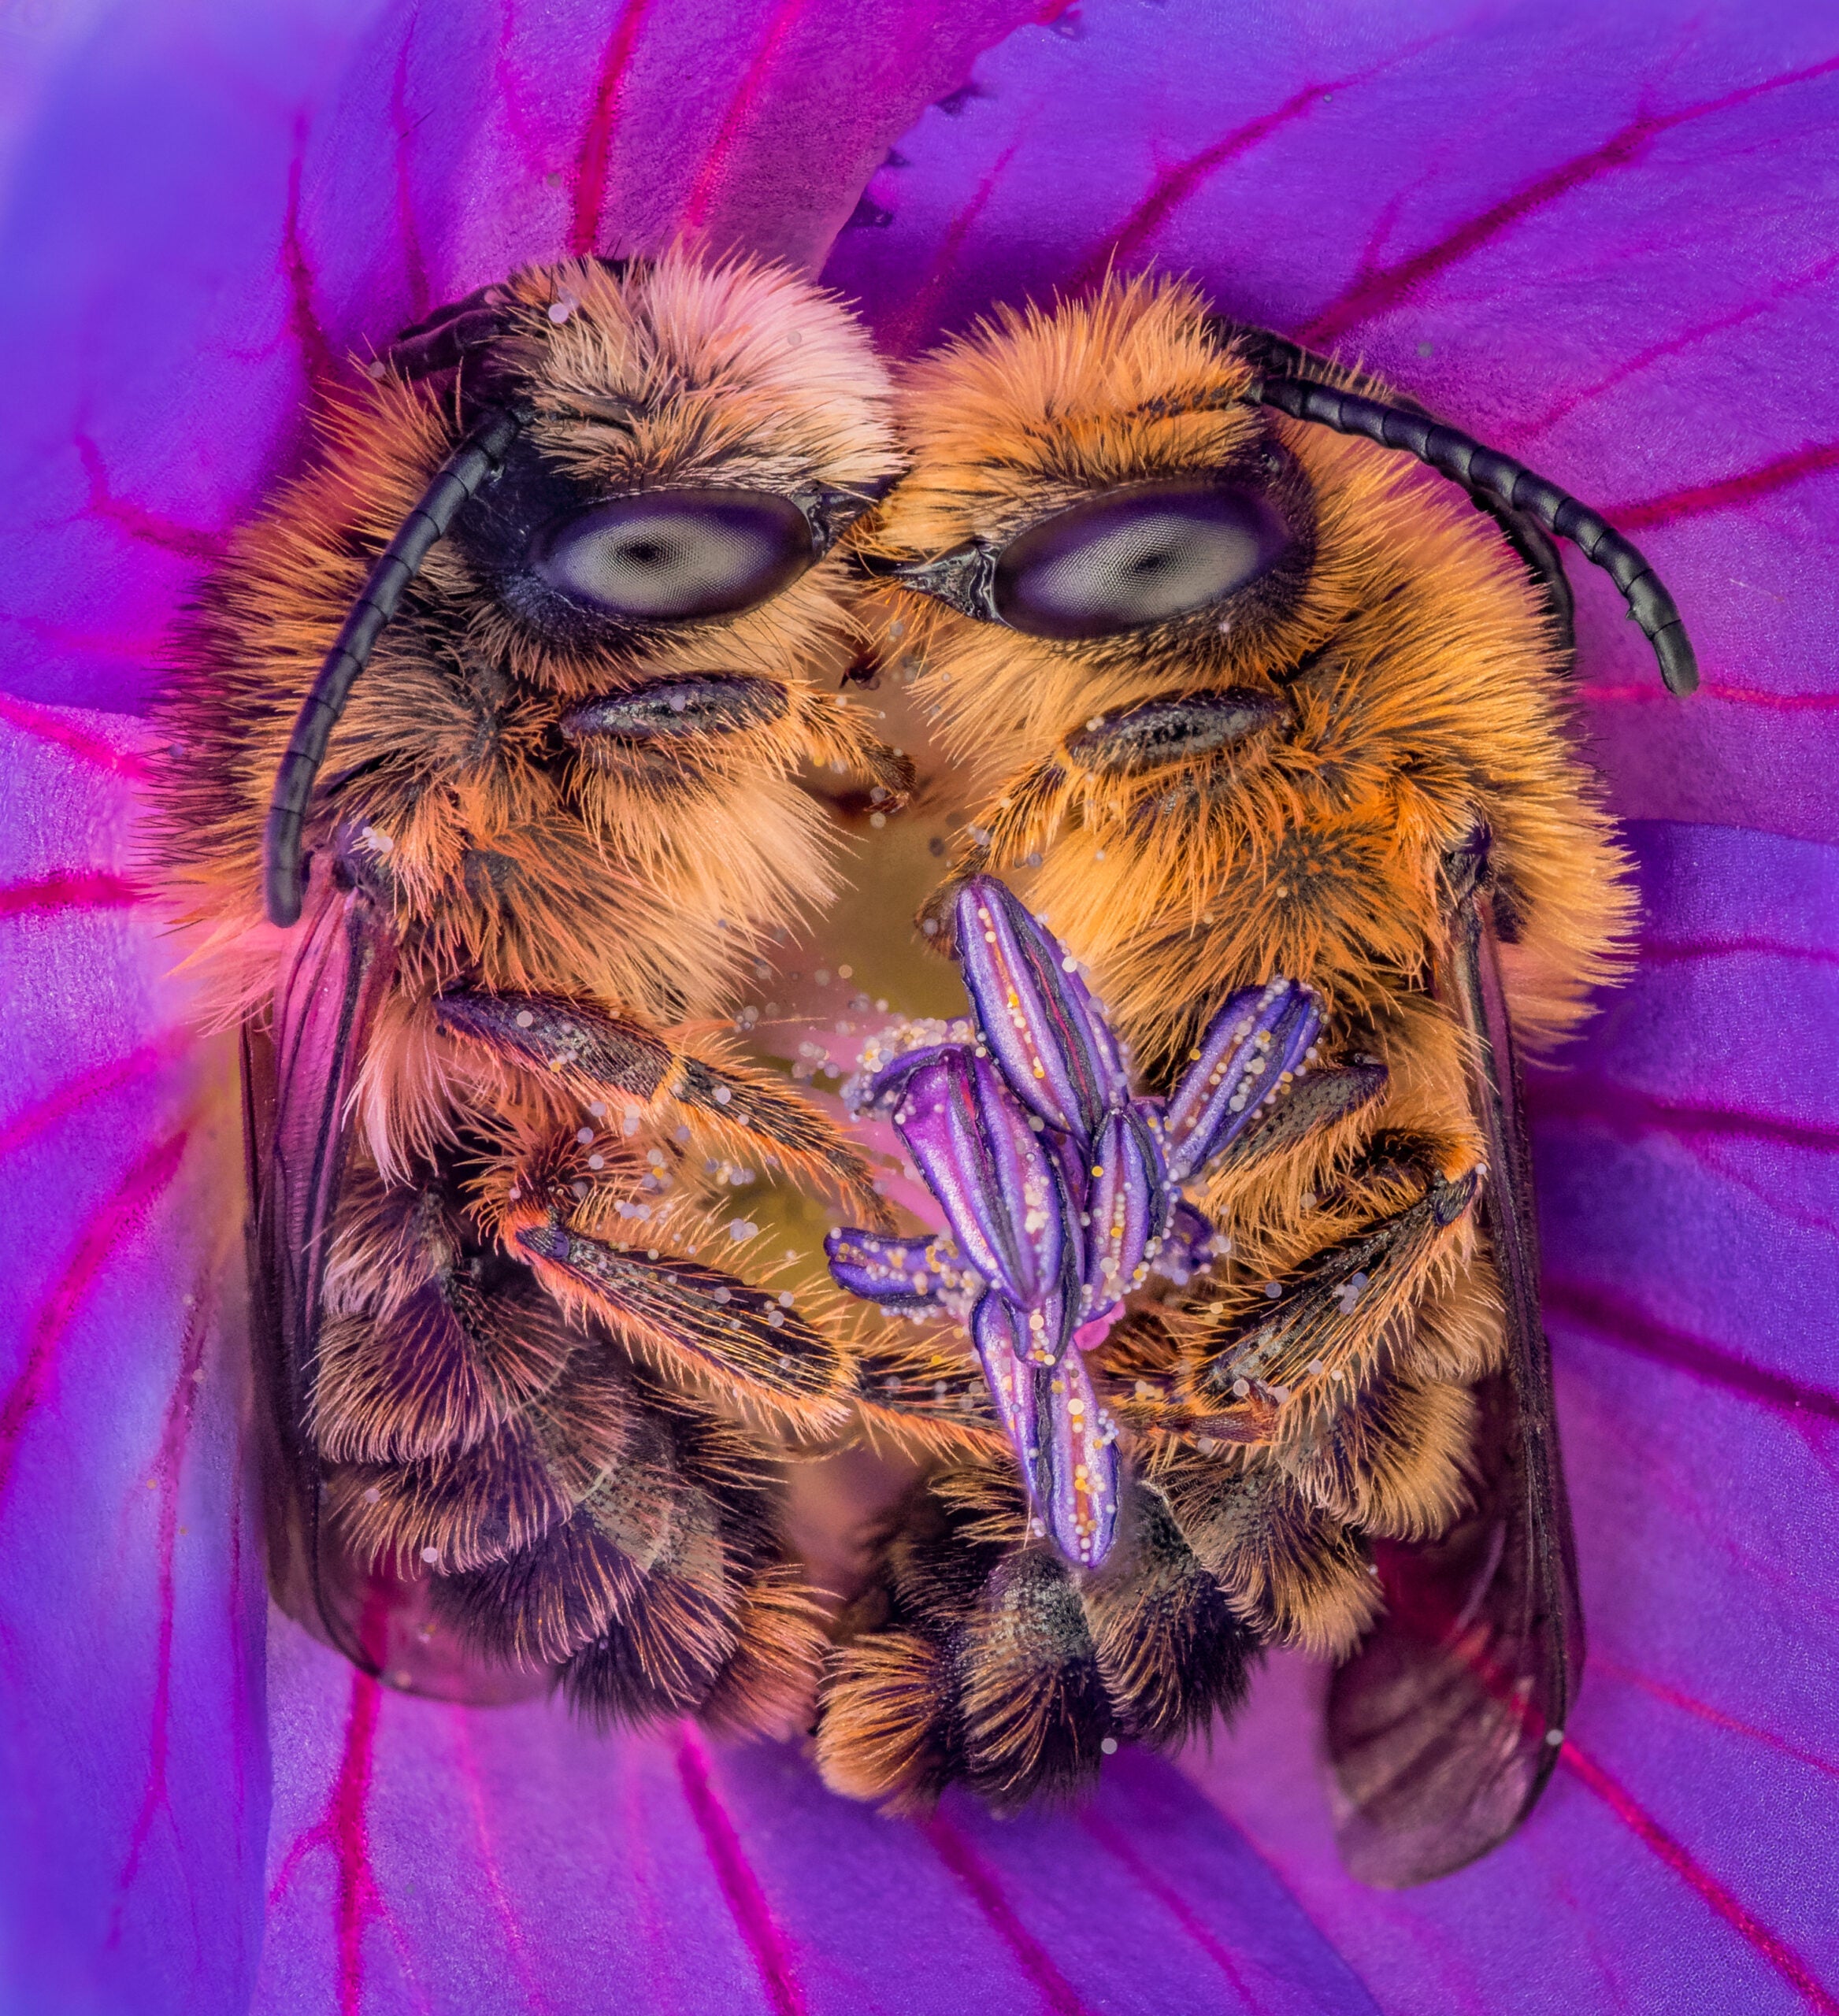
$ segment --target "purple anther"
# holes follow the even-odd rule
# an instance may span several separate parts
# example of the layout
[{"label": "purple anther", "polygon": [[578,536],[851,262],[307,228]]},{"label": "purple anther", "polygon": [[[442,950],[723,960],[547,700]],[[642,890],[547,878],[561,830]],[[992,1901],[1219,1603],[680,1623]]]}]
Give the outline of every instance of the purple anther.
[{"label": "purple anther", "polygon": [[1090,1147],[1084,1203],[1085,1260],[1083,1270],[1082,1321],[1106,1314],[1143,1282],[1151,1251],[1159,1247],[1167,1226],[1171,1200],[1160,1144],[1143,1114],[1133,1106],[1108,1115]]},{"label": "purple anther", "polygon": [[1066,1558],[1086,1568],[1095,1568],[1106,1558],[1115,1536],[1120,1471],[1114,1424],[1097,1401],[1082,1353],[1072,1351],[1047,1375],[1044,1401],[1047,1469],[1045,1519],[1055,1544]]},{"label": "purple anther", "polygon": [[1170,1097],[1163,1116],[1164,1147],[1170,1179],[1178,1184],[1197,1173],[1244,1131],[1262,1104],[1293,1079],[1321,1030],[1320,1001],[1310,988],[1280,978],[1261,989],[1248,989],[1232,997],[1214,1018],[1189,1068]]},{"label": "purple anther", "polygon": [[851,1228],[835,1229],[825,1237],[825,1249],[833,1277],[851,1293],[884,1306],[903,1307],[929,1304],[938,1299],[944,1283],[932,1260],[936,1241],[929,1239],[904,1240]]},{"label": "purple anther", "polygon": [[1118,1047],[1096,1004],[1062,948],[1002,884],[987,876],[967,882],[956,901],[955,922],[958,952],[979,1026],[1004,1078],[1021,1102],[1046,1123],[1084,1142],[1093,1137],[1107,1114],[1129,1103],[1131,1093]]},{"label": "purple anther", "polygon": [[1066,1201],[1058,1171],[1018,1103],[989,1062],[962,1050],[947,1050],[908,1078],[892,1117],[925,1182],[936,1199],[967,1263],[1011,1301],[1026,1309],[1038,1309],[1062,1282],[1069,1262]]}]

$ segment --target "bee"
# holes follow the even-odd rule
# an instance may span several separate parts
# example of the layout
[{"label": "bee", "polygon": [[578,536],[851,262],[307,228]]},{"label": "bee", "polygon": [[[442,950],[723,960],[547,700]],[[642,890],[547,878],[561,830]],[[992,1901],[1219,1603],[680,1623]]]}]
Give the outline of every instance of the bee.
[{"label": "bee", "polygon": [[[910,654],[960,782],[960,838],[921,928],[959,954],[977,1012],[955,1065],[894,1061],[868,1088],[891,1098],[950,1227],[944,1247],[851,1231],[832,1243],[838,1277],[904,1315],[1010,1300],[1048,1330],[1055,1377],[1108,1414],[1116,1446],[1047,1431],[1049,1388],[1022,1405],[996,1374],[983,1420],[924,1424],[944,1457],[888,1525],[825,1684],[818,1755],[834,1788],[909,1810],[962,1780],[1003,1807],[1081,1787],[1120,1739],[1173,1743],[1235,1703],[1259,1647],[1287,1643],[1338,1661],[1327,1702],[1339,1844],[1355,1874],[1389,1887],[1453,1870],[1498,1844],[1529,1812],[1557,1758],[1583,1660],[1572,1531],[1557,1443],[1516,1055],[1569,1036],[1625,962],[1634,906],[1627,862],[1570,717],[1570,601],[1555,540],[1572,541],[1617,580],[1675,694],[1696,683],[1691,649],[1672,599],[1634,548],[1555,485],[1433,421],[1373,380],[1215,313],[1190,285],[1112,278],[1092,298],[1002,314],[912,368],[899,393],[908,473],[856,536],[888,651]],[[1225,1240],[1068,1344],[1054,1283],[1031,1288],[999,1247],[1026,1219],[995,1163],[1027,1157],[981,1086],[995,1070],[1029,1127],[1066,1136],[1149,1215],[1185,1210]],[[1250,1071],[1260,1001],[1305,988],[1320,1021],[1281,1102],[1240,1089],[1262,1118],[1225,1154],[1177,1158],[1207,1083]],[[1111,1087],[1094,1113],[1155,1120],[1129,1173],[1066,1102],[1041,1103],[1040,1068]],[[1043,1514],[1057,1478],[1112,1494],[1098,1526]],[[906,1345],[910,1412],[949,1351]],[[1033,928],[994,891],[1013,873],[1051,932]],[[1111,1236],[1092,1188],[1064,1240]],[[1074,1002],[1053,974],[1090,974]]]},{"label": "bee", "polygon": [[858,647],[840,538],[899,472],[888,381],[865,336],[837,303],[784,269],[671,254],[640,264],[584,260],[526,269],[404,331],[359,389],[318,415],[317,459],[242,536],[194,611],[161,714],[166,750],[154,794],[156,865],[243,1045],[253,1325],[267,1396],[269,1577],[282,1606],[368,1670],[421,1692],[484,1701],[555,1683],[590,1716],[628,1723],[694,1711],[721,1727],[776,1727],[801,1714],[825,1650],[820,1618],[785,1538],[781,1446],[846,1418],[854,1368],[789,1289],[740,1270],[752,1226],[718,1214],[703,1166],[724,1157],[829,1191],[882,1223],[872,1168],[835,1123],[774,1072],[698,1033],[786,921],[835,893],[832,822],[799,777],[801,764],[855,772],[896,803],[908,774],[842,684]]}]

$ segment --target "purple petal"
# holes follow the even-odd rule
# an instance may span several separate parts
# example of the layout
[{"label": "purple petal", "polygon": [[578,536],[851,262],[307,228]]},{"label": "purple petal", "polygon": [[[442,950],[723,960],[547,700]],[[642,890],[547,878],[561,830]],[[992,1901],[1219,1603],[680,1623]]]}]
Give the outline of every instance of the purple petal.
[{"label": "purple petal", "polygon": [[1211,1022],[1194,1059],[1174,1090],[1163,1115],[1164,1147],[1170,1180],[1180,1184],[1198,1173],[1244,1129],[1262,1104],[1300,1069],[1322,1026],[1319,1001],[1310,988],[1279,978],[1262,989],[1247,989],[1231,997]]},{"label": "purple petal", "polygon": [[1086,1217],[1081,1315],[1087,1321],[1105,1315],[1141,1284],[1147,1274],[1147,1258],[1163,1238],[1172,1202],[1160,1145],[1141,1114],[1130,1106],[1108,1116],[1092,1145],[1084,1211]]},{"label": "purple petal", "polygon": [[971,1267],[1032,1315],[1059,1299],[1071,1260],[1062,1188],[1058,1171],[999,1075],[987,1061],[962,1051],[949,1051],[907,1079],[894,1122]]},{"label": "purple petal", "polygon": [[272,1636],[270,1695],[288,1744],[278,1763],[270,1860],[272,1903],[255,2016],[350,2010],[368,2016],[605,2016],[612,1981],[621,2007],[698,2016],[959,2016],[963,2010],[1255,2010],[1288,2016],[1377,2016],[1377,2007],[1244,1838],[1166,1762],[1122,1752],[1087,1808],[999,1821],[955,1797],[928,1823],[896,1823],[825,1792],[795,1745],[719,1746],[684,1728],[653,1740],[598,1736],[550,1703],[480,1711],[403,1697],[359,1677],[283,1619]]},{"label": "purple petal", "polygon": [[118,718],[3,703],[0,758],[14,815],[0,827],[0,1169],[11,1204],[0,1260],[0,1903],[6,2003],[19,2009],[233,2010],[246,2004],[260,1946],[269,1753],[263,1716],[263,1592],[251,1452],[241,1448],[247,1368],[242,1317],[239,1141],[232,1046],[188,1040],[171,940],[131,880],[121,789],[139,769],[139,736]]},{"label": "purple petal", "polygon": [[1118,1051],[1099,1009],[1058,942],[999,880],[981,876],[967,883],[956,901],[955,925],[958,953],[980,1027],[1007,1084],[1026,1106],[1049,1125],[1084,1141],[1092,1140],[1107,1114],[1129,1101],[1129,1084]]}]

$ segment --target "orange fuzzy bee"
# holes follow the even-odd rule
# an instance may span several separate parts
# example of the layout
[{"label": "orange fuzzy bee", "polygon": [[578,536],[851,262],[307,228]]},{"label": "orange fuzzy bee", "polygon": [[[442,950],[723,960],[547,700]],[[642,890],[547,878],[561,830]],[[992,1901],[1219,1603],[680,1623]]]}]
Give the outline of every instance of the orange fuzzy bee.
[{"label": "orange fuzzy bee", "polygon": [[273,1404],[270,1577],[283,1603],[365,1664],[403,1684],[487,1699],[549,1673],[589,1712],[622,1720],[691,1711],[738,1727],[781,1722],[808,1699],[825,1640],[783,1536],[775,1432],[824,1430],[846,1418],[852,1367],[787,1292],[730,1271],[750,1225],[715,1223],[702,1168],[718,1154],[815,1180],[878,1213],[869,1165],[782,1077],[676,1033],[717,1010],[772,932],[835,888],[827,816],[795,776],[806,760],[862,772],[892,803],[907,773],[837,687],[857,648],[837,536],[898,472],[885,377],[864,336],[834,302],[784,271],[669,257],[640,266],[588,261],[525,271],[404,332],[360,395],[324,418],[320,461],[245,533],[198,608],[162,717],[172,750],[157,790],[160,869],[243,1031],[256,1325]]},{"label": "orange fuzzy bee", "polygon": [[[243,1040],[254,1311],[270,1424],[270,1581],[290,1610],[396,1684],[484,1700],[550,1679],[603,1721],[695,1714],[736,1729],[794,1726],[823,1678],[818,1755],[839,1789],[907,1805],[962,1777],[1003,1806],[1081,1783],[1118,1738],[1172,1742],[1235,1702],[1262,1644],[1347,1655],[1330,1707],[1350,1860],[1376,1881],[1413,1881],[1481,1853],[1528,1809],[1551,1765],[1581,1654],[1510,1040],[1561,1037],[1614,965],[1630,911],[1621,858],[1565,722],[1568,603],[1551,532],[1611,567],[1681,691],[1692,668],[1676,613],[1633,549],[1554,487],[1175,287],[1112,285],[1088,305],[1011,318],[917,369],[897,403],[864,337],[835,303],[784,272],[671,257],[532,269],[405,332],[360,396],[324,419],[321,461],[248,531],[201,602],[164,710],[159,867]],[[898,891],[934,884],[911,945],[945,946],[968,901],[1010,969],[960,943],[982,1021],[882,1031],[888,1117],[920,1140],[902,1047],[935,1036],[936,1070],[1027,1163],[1026,1237],[1056,1236],[1055,1280],[996,1294],[1003,1261],[896,1234],[866,1143],[790,1085],[747,994],[817,914],[813,988],[884,952]],[[755,1226],[720,1212],[721,1173],[740,1162],[832,1194],[867,1223],[829,1242],[839,1279],[882,1300],[962,1309],[984,1358],[936,1333],[845,1334],[747,1258]],[[918,1451],[923,1474],[874,1547],[832,1651],[789,1535],[787,1449],[869,1431]],[[1092,1095],[1081,1119],[996,1082],[1003,1016]],[[912,796],[850,895],[834,857],[845,809],[818,770],[857,775],[868,839]],[[1374,441],[1460,476],[1521,554],[1402,466]],[[1068,955],[991,878],[1019,867]],[[970,1246],[998,1203],[973,1199],[953,1222]],[[766,1058],[699,1032],[729,1014]],[[834,1029],[861,1036],[866,991]]]},{"label": "orange fuzzy bee", "polygon": [[[857,539],[882,591],[884,648],[924,663],[914,692],[936,710],[966,817],[946,884],[921,920],[943,941],[954,888],[986,873],[1031,870],[1028,898],[1091,981],[1149,1091],[1169,1092],[1239,993],[1285,975],[1323,998],[1320,1062],[1255,1139],[1188,1186],[1188,1198],[1233,1243],[1203,1277],[1145,1299],[1092,1351],[1091,1373],[1129,1451],[1116,1544],[1096,1568],[1044,1545],[1014,1470],[973,1434],[892,1524],[827,1682],[819,1755],[835,1787],[904,1807],[961,1777],[1004,1805],[1081,1783],[1118,1738],[1177,1738],[1235,1699],[1256,1647],[1289,1642],[1341,1660],[1329,1704],[1343,1847],[1355,1871],[1385,1884],[1421,1881],[1483,1853],[1529,1810],[1554,1762],[1581,1660],[1570,1523],[1556,1446],[1512,1040],[1544,1047],[1573,1031],[1624,954],[1633,908],[1626,864],[1569,719],[1570,602],[1552,536],[1572,539],[1616,576],[1677,692],[1696,679],[1678,611],[1635,550],[1555,486],[1271,335],[1218,321],[1188,287],[1111,281],[1092,300],[1002,317],[912,369],[899,407],[910,472]],[[1492,527],[1393,449],[1455,479],[1500,524]]]}]

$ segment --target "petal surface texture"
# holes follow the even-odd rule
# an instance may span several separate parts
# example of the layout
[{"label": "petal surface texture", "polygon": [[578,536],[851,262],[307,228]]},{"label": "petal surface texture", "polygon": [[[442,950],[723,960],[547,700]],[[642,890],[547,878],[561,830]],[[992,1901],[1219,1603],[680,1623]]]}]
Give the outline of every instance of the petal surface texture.
[{"label": "petal surface texture", "polygon": [[261,1875],[269,1801],[260,1539],[250,1497],[239,1209],[241,1144],[233,1044],[194,1045],[184,1029],[184,991],[166,978],[172,945],[132,880],[128,817],[142,733],[123,717],[46,709],[0,699],[0,752],[9,810],[0,831],[0,1174],[9,1200],[0,1268],[0,2007],[23,2010],[235,2010],[247,2001],[262,1937]]},{"label": "petal surface texture", "polygon": [[[865,2011],[1755,2012],[1839,2011],[1839,1932],[1823,1874],[1839,1862],[1838,1375],[1830,1285],[1839,1273],[1839,26],[1798,0],[1218,6],[1214,1],[617,0],[616,4],[202,3],[54,9],[0,96],[4,382],[24,389],[0,443],[8,572],[1,591],[1,1146],[13,1208],[0,1265],[0,2007],[70,2011],[566,2016],[604,2008],[810,2016]],[[132,727],[180,600],[298,447],[301,402],[398,324],[533,256],[656,247],[680,232],[818,264],[899,354],[1009,301],[1151,263],[1194,274],[1225,309],[1340,352],[1583,495],[1643,546],[1681,604],[1705,673],[1692,702],[1670,702],[1612,587],[1576,561],[1583,716],[1642,865],[1641,963],[1584,1042],[1529,1084],[1563,1432],[1577,1516],[1592,1662],[1559,1774],[1533,1821],[1486,1862],[1414,1893],[1363,1891],[1338,1870],[1315,1762],[1322,1675],[1299,1660],[1273,1665],[1233,1736],[1175,1766],[1124,1751],[1086,1809],[996,1822],[952,1799],[930,1822],[892,1822],[825,1793],[795,1749],[595,1737],[547,1705],[466,1710],[391,1694],[264,1613],[242,1425],[235,1070],[227,1049],[184,1043],[169,943],[134,899],[122,836],[138,765]]]}]

